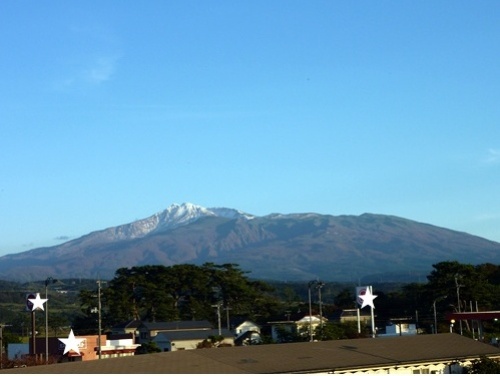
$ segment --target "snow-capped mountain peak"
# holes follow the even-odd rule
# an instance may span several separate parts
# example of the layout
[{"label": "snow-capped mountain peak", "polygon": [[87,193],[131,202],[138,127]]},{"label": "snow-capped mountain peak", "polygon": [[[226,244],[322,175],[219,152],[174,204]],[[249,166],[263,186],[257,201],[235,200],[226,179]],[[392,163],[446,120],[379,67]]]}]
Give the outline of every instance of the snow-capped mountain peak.
[{"label": "snow-capped mountain peak", "polygon": [[100,234],[101,241],[106,242],[121,240],[127,240],[141,238],[151,233],[164,231],[192,223],[201,218],[210,216],[215,217],[221,217],[231,219],[243,219],[248,220],[254,218],[254,216],[234,209],[224,208],[207,208],[189,203],[173,204],[163,211],[146,218],[135,221],[134,222],[95,232]]},{"label": "snow-capped mountain peak", "polygon": [[173,204],[162,212],[156,214],[151,218],[155,218],[157,222],[154,231],[161,231],[163,230],[177,227],[191,223],[203,217],[211,216],[235,219],[239,218],[248,219],[254,218],[254,216],[250,215],[234,209],[224,208],[207,208],[190,203],[185,203],[181,204]]}]

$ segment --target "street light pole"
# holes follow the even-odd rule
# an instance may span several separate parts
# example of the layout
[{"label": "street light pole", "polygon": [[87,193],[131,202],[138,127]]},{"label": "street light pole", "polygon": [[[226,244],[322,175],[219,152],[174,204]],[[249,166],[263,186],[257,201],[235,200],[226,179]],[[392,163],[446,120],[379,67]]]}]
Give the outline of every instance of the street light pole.
[{"label": "street light pole", "polygon": [[434,334],[437,334],[437,323],[436,306],[436,302],[447,298],[447,296],[443,296],[439,298],[438,298],[433,301],[434,321]]}]

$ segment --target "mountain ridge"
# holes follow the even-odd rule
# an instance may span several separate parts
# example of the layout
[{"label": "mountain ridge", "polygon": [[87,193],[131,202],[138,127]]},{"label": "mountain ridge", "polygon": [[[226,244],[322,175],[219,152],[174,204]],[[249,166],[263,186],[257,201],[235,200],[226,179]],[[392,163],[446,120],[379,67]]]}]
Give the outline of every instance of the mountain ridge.
[{"label": "mountain ridge", "polygon": [[433,263],[449,260],[478,264],[500,262],[500,244],[472,235],[394,216],[368,213],[336,216],[313,213],[271,214],[264,216],[255,216],[235,209],[221,208],[207,208],[187,203],[180,205],[174,204],[165,210],[138,221],[93,232],[57,246],[40,248],[0,257],[0,279],[15,280],[40,280],[51,274],[58,278],[112,278],[118,268],[149,264],[171,265],[181,263],[201,264],[206,262],[239,264],[252,278],[283,280],[307,280],[319,278],[324,280],[355,281],[372,275],[411,274],[425,276],[432,268]]}]

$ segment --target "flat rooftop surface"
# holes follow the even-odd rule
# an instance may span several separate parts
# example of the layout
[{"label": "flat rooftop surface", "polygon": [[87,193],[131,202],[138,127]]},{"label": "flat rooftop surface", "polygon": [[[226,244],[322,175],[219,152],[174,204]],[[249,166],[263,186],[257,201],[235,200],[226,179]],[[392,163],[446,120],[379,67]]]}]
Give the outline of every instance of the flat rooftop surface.
[{"label": "flat rooftop surface", "polygon": [[464,359],[483,355],[500,357],[500,348],[452,333],[404,336],[282,344],[216,348],[167,352],[126,357],[38,366],[13,369],[4,369],[0,373],[83,374],[92,374],[137,373],[144,374],[163,373],[188,373],[192,374],[201,373],[235,374],[242,373],[293,373],[324,372],[363,368],[378,367],[437,361],[450,362],[457,359]]}]

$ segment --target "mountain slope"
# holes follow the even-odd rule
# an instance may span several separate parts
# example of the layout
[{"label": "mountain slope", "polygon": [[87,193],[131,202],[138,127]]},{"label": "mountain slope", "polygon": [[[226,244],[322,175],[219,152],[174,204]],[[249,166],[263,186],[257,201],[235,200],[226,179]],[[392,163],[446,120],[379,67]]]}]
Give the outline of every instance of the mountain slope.
[{"label": "mountain slope", "polygon": [[500,262],[500,244],[467,234],[392,216],[371,214],[356,216],[337,216],[313,214],[275,214],[257,217],[232,209],[218,208],[206,209],[192,204],[174,205],[162,212],[145,219],[129,224],[91,233],[78,239],[53,247],[35,249],[17,254],[0,257],[0,279],[17,280],[43,280],[49,275],[59,278],[81,277],[88,278],[112,278],[117,268],[149,264],[172,265],[182,263],[200,264],[206,262],[238,264],[254,278],[284,280],[306,280],[318,278],[333,281],[357,281],[368,276],[380,275],[387,279],[391,274],[403,274],[424,277],[432,268],[433,263],[449,260],[475,264]]}]

